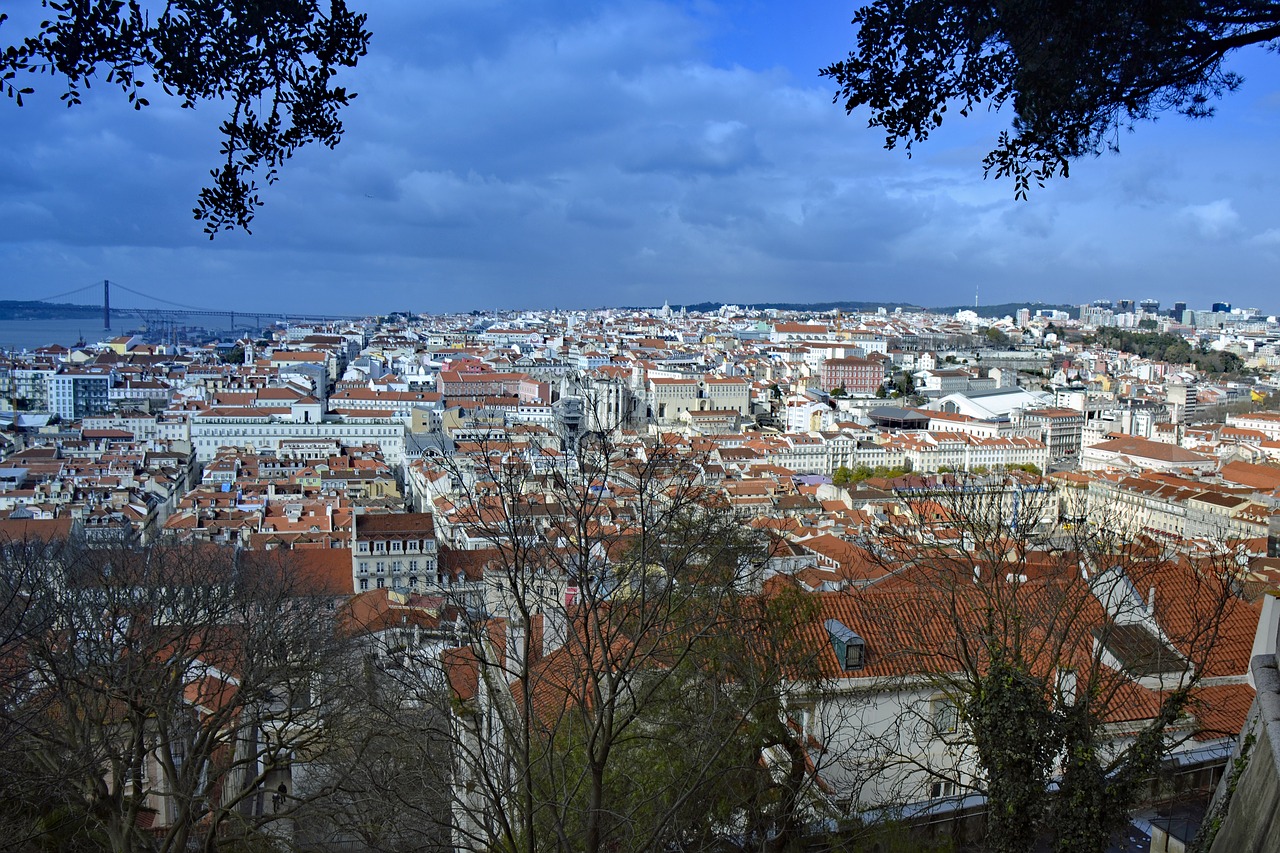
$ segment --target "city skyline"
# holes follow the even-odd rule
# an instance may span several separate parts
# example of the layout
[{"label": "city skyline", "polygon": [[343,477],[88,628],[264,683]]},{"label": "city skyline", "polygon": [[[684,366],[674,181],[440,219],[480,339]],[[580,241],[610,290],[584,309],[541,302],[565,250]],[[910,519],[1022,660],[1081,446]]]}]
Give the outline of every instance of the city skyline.
[{"label": "city skyline", "polygon": [[266,190],[253,235],[223,234],[210,244],[188,212],[215,156],[219,110],[207,104],[185,112],[159,98],[138,114],[107,86],[95,87],[82,106],[67,111],[46,77],[21,110],[10,104],[3,128],[0,261],[7,271],[3,299],[41,298],[105,278],[197,306],[247,300],[266,309],[343,313],[680,304],[879,300],[939,306],[967,304],[976,285],[987,305],[1027,298],[1079,304],[1110,294],[1254,307],[1266,312],[1280,240],[1270,142],[1280,123],[1280,83],[1275,57],[1258,49],[1228,61],[1246,80],[1208,122],[1169,116],[1120,139],[1122,154],[1076,163],[1072,176],[1015,203],[1009,181],[983,181],[980,162],[1002,122],[985,114],[951,126],[907,156],[882,150],[882,135],[830,102],[835,87],[815,72],[852,47],[851,7],[825,1],[786,11],[761,3],[605,4],[585,10],[574,4],[384,4],[370,10],[371,54],[340,82],[360,94],[344,114],[348,132],[336,150],[302,151]]}]

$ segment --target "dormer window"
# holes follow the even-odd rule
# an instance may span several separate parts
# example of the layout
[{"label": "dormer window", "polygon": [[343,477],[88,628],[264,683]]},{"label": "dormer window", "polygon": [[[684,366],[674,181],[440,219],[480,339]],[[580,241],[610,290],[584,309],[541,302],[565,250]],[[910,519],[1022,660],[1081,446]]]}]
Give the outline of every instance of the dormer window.
[{"label": "dormer window", "polygon": [[837,659],[843,671],[847,672],[860,670],[865,667],[867,659],[866,641],[838,620],[828,619],[824,624],[832,644]]}]

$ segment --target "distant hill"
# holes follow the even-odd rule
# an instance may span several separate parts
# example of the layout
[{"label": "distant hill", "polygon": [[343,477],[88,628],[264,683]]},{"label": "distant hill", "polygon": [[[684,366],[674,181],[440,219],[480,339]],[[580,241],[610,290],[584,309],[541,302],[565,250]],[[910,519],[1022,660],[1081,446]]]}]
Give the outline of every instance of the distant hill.
[{"label": "distant hill", "polygon": [[[851,312],[859,312],[874,311],[882,307],[891,310],[900,307],[904,310],[920,311],[925,309],[920,306],[908,303],[890,302],[841,301],[840,302],[806,303],[751,303],[750,307],[759,310],[779,310],[801,312],[824,312],[837,310]],[[704,313],[717,311],[727,303],[717,302],[704,302],[685,306],[671,306],[675,310],[686,307],[690,310]]]},{"label": "distant hill", "polygon": [[[979,316],[997,319],[1013,315],[1022,307],[1034,311],[1051,309],[1067,311],[1074,318],[1078,318],[1079,310],[1078,306],[1037,302],[1022,302],[980,306],[976,309],[971,306],[955,306],[936,308],[927,308],[914,303],[874,301],[833,301],[814,303],[755,303],[750,306],[755,309],[821,313],[837,310],[850,313],[871,312],[884,308],[891,312],[898,307],[906,311],[927,311],[949,315],[961,310],[976,310]],[[57,319],[101,316],[101,306],[34,301],[0,300],[0,320]],[[678,311],[683,307],[691,311],[707,313],[719,310],[725,302],[702,302],[685,306],[671,306]]]},{"label": "distant hill", "polygon": [[[777,310],[820,313],[837,310],[854,313],[874,311],[882,307],[890,311],[900,307],[905,311],[928,311],[940,314],[953,314],[962,310],[973,310],[981,317],[996,319],[1014,315],[1019,309],[1026,308],[1034,312],[1038,310],[1054,310],[1067,311],[1073,319],[1079,317],[1079,307],[1067,304],[1054,304],[1039,302],[1016,302],[991,305],[934,307],[928,308],[912,303],[873,301],[842,301],[815,303],[753,303],[749,307],[759,310]],[[706,313],[719,310],[726,303],[718,302],[704,302],[682,306],[671,306],[675,310],[685,307],[689,310]]]},{"label": "distant hill", "polygon": [[102,306],[85,305],[66,303],[51,303],[38,301],[0,300],[0,320],[35,320],[92,317],[102,317]]}]

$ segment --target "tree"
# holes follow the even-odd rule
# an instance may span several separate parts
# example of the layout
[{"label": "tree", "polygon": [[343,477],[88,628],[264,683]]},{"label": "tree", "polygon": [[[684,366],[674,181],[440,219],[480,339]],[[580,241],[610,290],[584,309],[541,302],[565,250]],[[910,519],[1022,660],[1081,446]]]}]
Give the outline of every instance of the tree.
[{"label": "tree", "polygon": [[[354,67],[366,50],[370,35],[364,28],[366,15],[351,13],[344,0],[330,0],[327,12],[319,0],[279,0],[267,4],[253,0],[170,0],[154,15],[140,3],[121,0],[49,3],[55,14],[40,23],[34,32],[0,50],[0,89],[19,106],[36,90],[26,79],[47,75],[65,86],[60,98],[69,106],[77,105],[98,76],[109,85],[118,86],[136,110],[150,105],[151,83],[189,109],[204,101],[227,103],[231,112],[220,128],[222,164],[210,171],[212,183],[201,191],[194,214],[211,238],[220,230],[249,227],[260,201],[255,177],[274,184],[280,166],[302,147],[315,141],[334,148],[344,131],[337,113],[356,95],[333,83],[339,67]],[[0,26],[9,19],[0,12]]]},{"label": "tree", "polygon": [[351,626],[364,653],[357,666],[360,713],[347,716],[322,755],[310,763],[297,814],[298,832],[294,839],[304,849],[349,848],[388,853],[454,850],[449,833],[451,797],[450,793],[449,702],[443,683],[427,673],[439,674],[439,662],[422,648],[395,650],[400,656],[384,654],[373,634],[378,626]]},{"label": "tree", "polygon": [[[904,719],[904,725],[922,727],[947,747],[941,754],[902,749],[902,740],[914,747],[920,736],[884,738],[885,750],[933,777],[987,797],[987,847],[1005,853],[1029,851],[1050,827],[1058,851],[1102,851],[1173,751],[1204,731],[1193,716],[1205,696],[1200,684],[1246,668],[1252,614],[1235,599],[1227,555],[1174,553],[1124,527],[1118,514],[1085,520],[1065,536],[1056,525],[1056,504],[1046,483],[1034,477],[970,478],[955,476],[917,491],[907,501],[911,522],[880,531],[873,553],[896,573],[879,594],[898,594],[914,619],[945,628],[946,641],[895,651],[904,661],[914,657],[909,680],[927,679],[955,710],[940,714],[937,702]],[[905,613],[889,611],[879,618],[901,622]],[[981,771],[975,775],[958,756],[967,756]],[[1126,737],[1113,734],[1122,723]]]},{"label": "tree", "polygon": [[22,582],[22,563],[4,562],[3,575],[20,583],[29,619],[5,665],[14,676],[0,711],[1,796],[6,804],[7,839],[15,848],[108,849],[115,851],[178,851],[224,844],[284,841],[292,832],[291,818],[306,801],[294,784],[303,764],[321,757],[359,693],[335,688],[347,672],[343,641],[334,633],[325,600],[311,596],[289,564],[270,559],[237,559],[229,549],[159,543],[144,549],[64,549],[42,562],[38,583]]},{"label": "tree", "polygon": [[984,159],[985,174],[1013,178],[1017,197],[1025,197],[1031,181],[1040,184],[1059,173],[1066,177],[1071,160],[1118,148],[1119,132],[1170,110],[1195,118],[1213,115],[1213,101],[1240,86],[1242,78],[1222,67],[1226,55],[1239,48],[1280,38],[1280,9],[1272,3],[1181,0],[1172,3],[1120,2],[1047,3],[1016,0],[970,4],[931,0],[876,0],[855,12],[857,49],[821,72],[840,86],[836,97],[850,113],[864,106],[871,108],[870,126],[884,129],[887,149],[902,143],[908,151],[940,126],[949,107],[964,116],[981,107],[1012,109],[1011,129],[1001,132],[994,148]]},{"label": "tree", "polygon": [[1224,350],[1218,351],[1212,350],[1207,340],[1201,340],[1194,349],[1187,339],[1175,334],[1140,331],[1135,332],[1112,327],[1104,327],[1097,330],[1090,343],[1163,361],[1173,364],[1192,364],[1198,369],[1212,374],[1239,373],[1243,368],[1243,359],[1237,354]]},{"label": "tree", "polygon": [[445,465],[456,485],[438,516],[445,540],[481,546],[473,555],[483,566],[483,590],[454,589],[455,600],[466,605],[466,645],[446,653],[441,663],[451,688],[453,776],[449,781],[455,845],[464,849],[544,850],[788,848],[821,803],[813,772],[823,762],[788,727],[784,711],[792,685],[811,683],[813,653],[789,627],[803,621],[809,601],[791,592],[763,595],[760,578],[769,555],[765,540],[726,513],[703,483],[697,458],[670,436],[643,438],[608,429],[562,444],[551,457],[502,436],[463,446]]}]

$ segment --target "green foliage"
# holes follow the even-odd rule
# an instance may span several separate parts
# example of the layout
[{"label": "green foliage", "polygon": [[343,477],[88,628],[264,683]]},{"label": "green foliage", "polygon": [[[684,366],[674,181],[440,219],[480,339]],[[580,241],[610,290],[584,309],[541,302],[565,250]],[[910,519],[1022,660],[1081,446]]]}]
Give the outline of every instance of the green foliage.
[{"label": "green foliage", "polygon": [[842,487],[850,485],[853,481],[853,476],[854,472],[846,466],[839,466],[834,470],[832,481],[833,485]]},{"label": "green foliage", "polygon": [[1008,657],[1004,647],[993,645],[988,650],[992,658],[989,668],[974,684],[963,706],[963,717],[971,732],[988,785],[988,846],[995,853],[1022,853],[1031,849],[1039,830],[1040,820],[1050,804],[1047,786],[1058,742],[1049,689],[1043,679],[1033,674],[1024,662]]},{"label": "green foliage", "polygon": [[[784,696],[788,685],[811,683],[817,676],[816,652],[799,641],[798,627],[817,618],[817,601],[793,588],[770,597],[724,596],[709,585],[704,591],[679,601],[666,597],[664,606],[680,605],[664,617],[664,631],[672,630],[676,644],[666,638],[645,658],[630,664],[650,671],[627,681],[629,698],[606,716],[572,706],[540,730],[529,766],[535,805],[535,850],[564,849],[594,833],[607,849],[709,849],[720,844],[726,826],[736,827],[755,850],[768,840],[781,850],[801,836],[804,793],[810,783],[808,755],[787,726]],[[635,620],[629,617],[609,631],[614,637],[634,636]],[[710,628],[688,638],[694,624]],[[749,648],[741,641],[744,635],[756,639]],[[765,756],[782,756],[780,767]]]},{"label": "green foliage", "polygon": [[1089,342],[1098,346],[1173,364],[1192,364],[1197,369],[1210,374],[1237,373],[1243,369],[1243,360],[1232,352],[1210,350],[1204,340],[1196,349],[1184,338],[1170,333],[1135,332],[1112,327],[1099,328]]},{"label": "green foliage", "polygon": [[1010,337],[1004,331],[997,327],[993,326],[986,329],[985,336],[989,343],[999,346],[1004,346],[1010,344]]},{"label": "green foliage", "polygon": [[54,12],[35,32],[0,49],[0,89],[19,106],[35,87],[19,87],[18,75],[49,75],[65,85],[59,98],[69,106],[81,104],[83,93],[97,79],[120,88],[136,111],[150,104],[148,82],[187,109],[205,101],[225,104],[230,114],[221,126],[223,162],[209,172],[213,182],[201,191],[194,214],[211,238],[220,230],[248,227],[260,202],[255,176],[274,184],[279,167],[301,147],[316,142],[333,148],[344,131],[337,113],[356,95],[332,83],[339,67],[353,67],[365,53],[370,35],[364,28],[367,15],[350,12],[344,0],[323,4],[315,0],[277,0],[272,3],[181,0],[165,4],[154,16],[141,4],[119,0],[88,0],[84,2],[48,4]]},{"label": "green foliage", "polygon": [[851,484],[857,484],[871,478],[885,478],[890,479],[903,476],[910,472],[907,468],[899,466],[892,467],[878,466],[874,468],[864,465],[858,465],[852,472],[850,480]]},{"label": "green foliage", "polygon": [[888,821],[844,832],[832,839],[830,849],[834,853],[954,853],[957,849],[956,843],[948,837],[934,837],[918,828],[894,821]]},{"label": "green foliage", "polygon": [[1276,39],[1280,13],[1274,6],[1243,2],[1150,3],[1134,1],[1047,4],[1025,0],[963,4],[946,0],[876,0],[855,11],[856,49],[821,72],[840,86],[835,99],[850,113],[865,106],[870,109],[869,125],[884,129],[886,149],[902,144],[908,151],[941,126],[949,107],[964,117],[977,110],[1012,109],[1012,121],[983,161],[987,175],[1013,177],[1017,197],[1025,197],[1031,183],[1066,174],[1073,159],[1118,148],[1119,132],[1169,109],[1193,118],[1212,115],[1212,100],[1239,87],[1242,78],[1222,69],[1222,58],[1237,48]]},{"label": "green foliage", "polygon": [[1142,729],[1118,762],[1099,738],[1098,709],[1091,706],[1095,697],[1085,695],[1077,703],[1060,705],[1056,713],[1056,723],[1063,746],[1062,772],[1052,820],[1058,853],[1104,853],[1113,834],[1123,828],[1128,820],[1128,809],[1135,799],[1140,785],[1157,772],[1166,755],[1165,736],[1189,701],[1190,689],[1184,687],[1167,693],[1153,722]]}]

